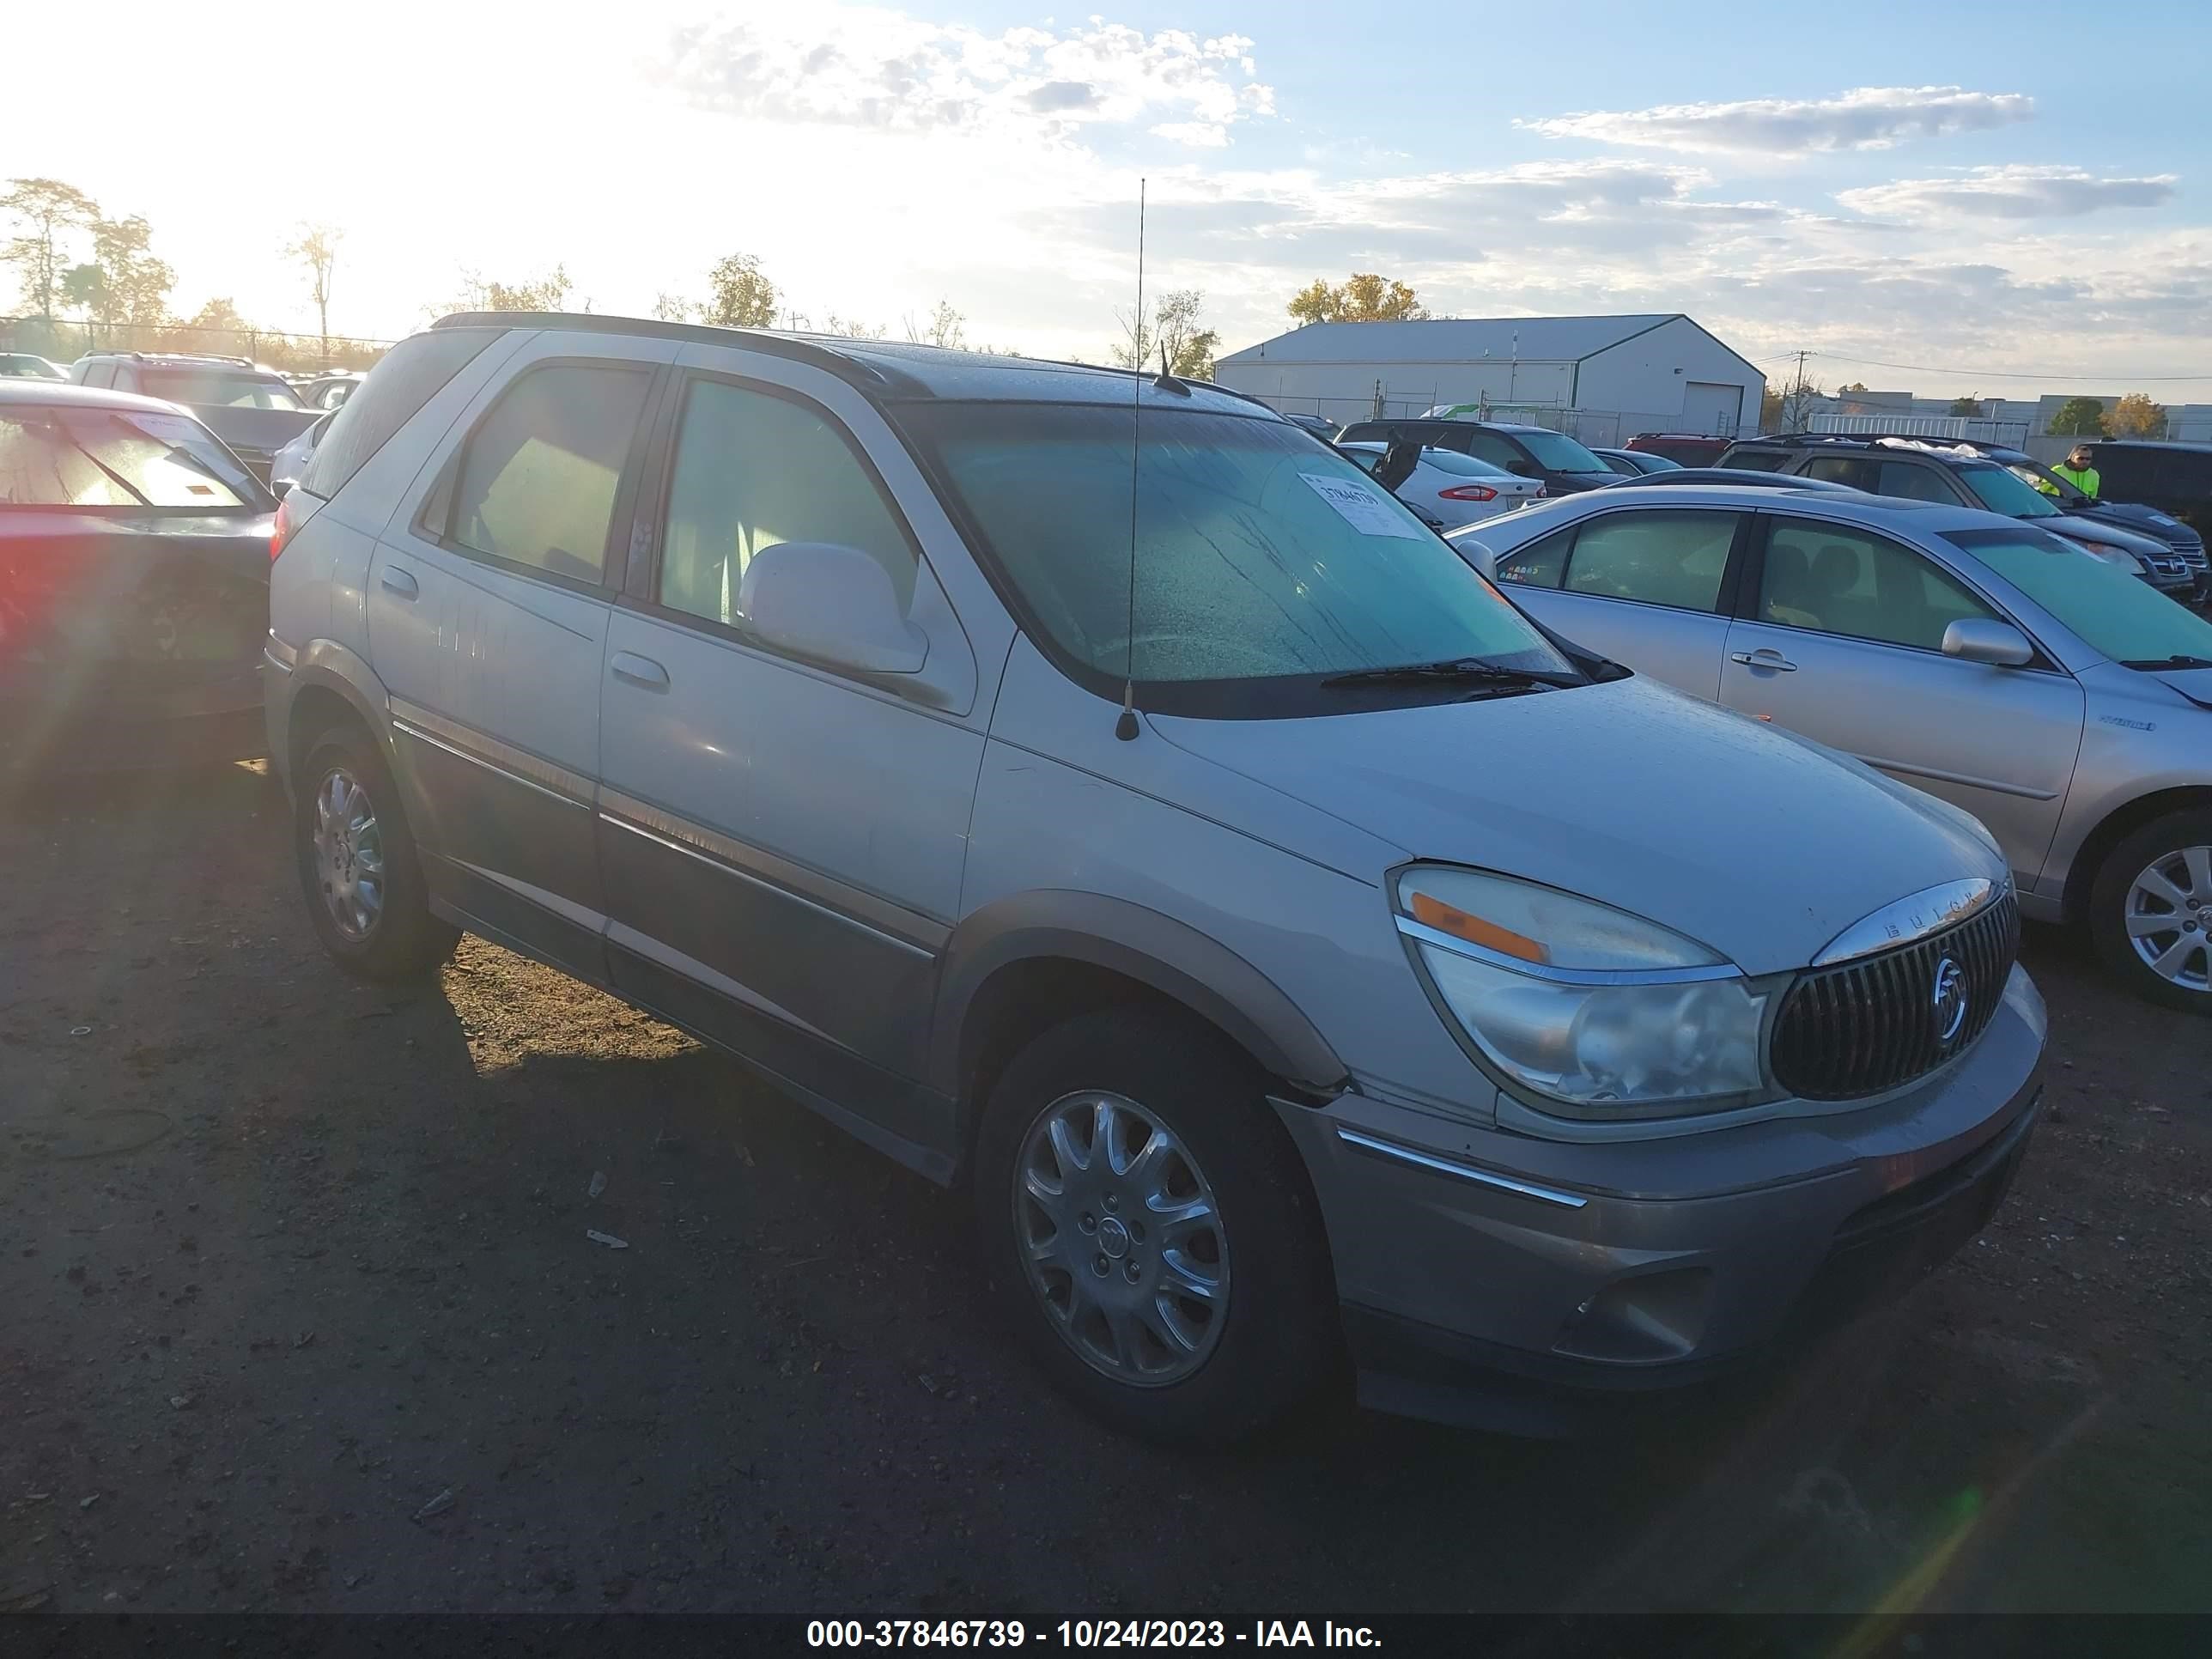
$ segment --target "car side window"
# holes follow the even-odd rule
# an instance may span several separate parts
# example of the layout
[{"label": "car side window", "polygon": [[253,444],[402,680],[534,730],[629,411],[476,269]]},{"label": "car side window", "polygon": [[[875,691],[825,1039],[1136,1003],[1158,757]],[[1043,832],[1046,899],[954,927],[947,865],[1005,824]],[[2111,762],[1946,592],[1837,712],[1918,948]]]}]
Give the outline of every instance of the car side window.
[{"label": "car side window", "polygon": [[1929,651],[1940,651],[1945,630],[1953,620],[1996,617],[1993,612],[1957,580],[1916,550],[1887,539],[1840,525],[1777,519],[1768,536],[1758,611],[1760,621]]},{"label": "car side window", "polygon": [[1909,461],[1886,460],[1881,463],[1875,492],[1884,495],[1946,504],[1957,504],[1957,496],[1933,466]]},{"label": "car side window", "polygon": [[101,363],[88,367],[82,383],[88,386],[100,388],[112,388],[115,376],[115,367],[112,364]]},{"label": "car side window", "polygon": [[1724,511],[1654,511],[1608,514],[1583,523],[1566,565],[1565,591],[1696,611],[1716,611],[1740,514]]},{"label": "car side window", "polygon": [[1467,442],[1452,446],[1499,467],[1510,471],[1514,463],[1525,463],[1526,458],[1511,441],[1496,434],[1476,431],[1466,434]]},{"label": "car side window", "polygon": [[1856,458],[1827,456],[1813,458],[1796,476],[1876,491],[1872,466],[1865,461]]},{"label": "car side window", "polygon": [[600,582],[616,497],[652,374],[646,368],[625,366],[556,364],[529,370],[510,386],[468,441],[457,477],[447,539],[462,549],[574,580]]},{"label": "car side window", "polygon": [[1499,580],[1529,586],[1555,589],[1560,586],[1575,532],[1571,526],[1498,557],[1497,573]]},{"label": "car side window", "polygon": [[699,380],[690,389],[678,434],[659,574],[659,599],[665,606],[719,623],[733,623],[745,567],[761,550],[784,543],[829,543],[859,549],[884,567],[902,608],[912,598],[919,556],[896,513],[842,429],[811,404],[721,381]]}]

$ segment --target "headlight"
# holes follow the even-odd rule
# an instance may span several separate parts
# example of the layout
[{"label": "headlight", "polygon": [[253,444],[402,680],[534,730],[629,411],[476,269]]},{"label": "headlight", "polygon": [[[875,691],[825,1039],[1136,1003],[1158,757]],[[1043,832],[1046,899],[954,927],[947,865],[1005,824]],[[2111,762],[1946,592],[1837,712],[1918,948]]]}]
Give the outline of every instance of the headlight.
[{"label": "headlight", "polygon": [[1718,1109],[1761,1092],[1760,1036],[1767,997],[1725,960],[1703,945],[1621,910],[1534,884],[1463,869],[1423,865],[1401,872],[1397,890],[1401,922],[1437,997],[1481,1053],[1527,1088],[1583,1112],[1628,1115]]}]

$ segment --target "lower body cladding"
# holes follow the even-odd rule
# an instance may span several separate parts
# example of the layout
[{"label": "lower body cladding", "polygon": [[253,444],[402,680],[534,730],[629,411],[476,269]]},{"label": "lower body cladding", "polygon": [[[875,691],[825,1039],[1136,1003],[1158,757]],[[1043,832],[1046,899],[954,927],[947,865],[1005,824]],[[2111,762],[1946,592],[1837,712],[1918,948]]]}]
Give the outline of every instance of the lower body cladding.
[{"label": "lower body cladding", "polygon": [[2005,1194],[2039,1115],[2045,1015],[2032,981],[2016,967],[1999,1010],[1968,1054],[1899,1097],[1878,1103],[1663,1138],[1600,1142],[1536,1141],[1352,1092],[1321,1109],[1276,1103],[1307,1164],[1327,1225],[1362,1402],[1381,1410],[1526,1433],[1569,1433],[1611,1415],[1611,1407],[1747,1368],[1905,1290],[1979,1231]]}]

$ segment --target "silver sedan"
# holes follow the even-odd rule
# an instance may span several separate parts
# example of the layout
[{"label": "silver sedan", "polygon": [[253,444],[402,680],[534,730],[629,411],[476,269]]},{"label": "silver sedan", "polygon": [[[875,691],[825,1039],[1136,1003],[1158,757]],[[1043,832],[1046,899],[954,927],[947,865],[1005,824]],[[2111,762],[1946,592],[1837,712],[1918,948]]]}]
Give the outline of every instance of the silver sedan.
[{"label": "silver sedan", "polygon": [[2169,1006],[2212,1014],[2212,625],[2123,572],[2026,523],[1976,510],[1884,497],[1726,486],[1655,489],[1628,485],[1545,503],[1452,538],[1531,615],[1561,635],[1680,690],[1802,733],[1975,814],[2002,843],[2027,915],[2086,925],[2107,963],[2142,995]]}]

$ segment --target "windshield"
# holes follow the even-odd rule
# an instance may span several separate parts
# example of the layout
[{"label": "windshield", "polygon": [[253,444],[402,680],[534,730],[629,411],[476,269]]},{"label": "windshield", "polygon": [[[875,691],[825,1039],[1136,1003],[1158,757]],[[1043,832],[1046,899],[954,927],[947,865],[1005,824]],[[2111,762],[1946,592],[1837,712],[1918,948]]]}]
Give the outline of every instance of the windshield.
[{"label": "windshield", "polygon": [[2173,656],[2212,658],[2212,625],[2130,573],[2082,552],[2074,544],[2042,531],[1996,529],[1948,532],[1944,538],[1967,550],[2048,611],[2103,657],[2119,661],[2160,659]]},{"label": "windshield", "polygon": [[2004,466],[1987,462],[1962,465],[1955,471],[1972,493],[1990,510],[2018,519],[2036,519],[2059,516],[2059,509],[2051,500]]},{"label": "windshield", "polygon": [[1512,436],[1530,453],[1540,466],[1550,471],[1564,472],[1609,473],[1610,469],[1592,452],[1575,440],[1561,434],[1544,430],[1516,431]]},{"label": "windshield", "polygon": [[2014,476],[2041,494],[2068,504],[2088,501],[2090,498],[2070,483],[2057,476],[2030,458],[2017,457],[2006,459],[2003,464]]},{"label": "windshield", "polygon": [[265,410],[297,410],[303,407],[291,389],[279,380],[246,372],[194,368],[147,369],[142,376],[148,395],[190,405],[248,408]]},{"label": "windshield", "polygon": [[1574,672],[1552,645],[1441,540],[1352,464],[1280,422],[1212,412],[1146,410],[1136,476],[1138,507],[1133,596],[1131,549],[1132,413],[1125,405],[932,404],[904,412],[908,426],[960,501],[1036,629],[1102,692],[1117,694],[1125,674],[1154,693],[1147,705],[1168,712],[1221,712],[1218,699],[1158,696],[1158,690],[1285,680],[1467,657],[1547,673]]},{"label": "windshield", "polygon": [[0,410],[0,505],[99,508],[151,507],[208,512],[263,509],[263,492],[238,461],[195,420],[171,412],[101,408],[26,406]]}]

